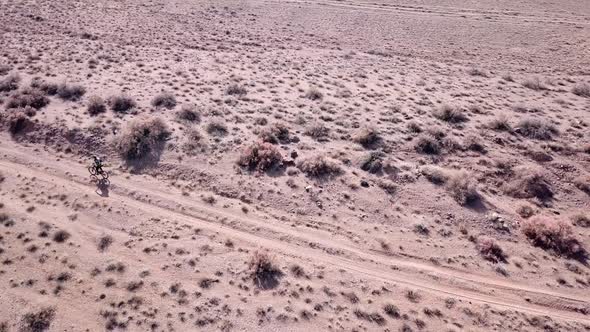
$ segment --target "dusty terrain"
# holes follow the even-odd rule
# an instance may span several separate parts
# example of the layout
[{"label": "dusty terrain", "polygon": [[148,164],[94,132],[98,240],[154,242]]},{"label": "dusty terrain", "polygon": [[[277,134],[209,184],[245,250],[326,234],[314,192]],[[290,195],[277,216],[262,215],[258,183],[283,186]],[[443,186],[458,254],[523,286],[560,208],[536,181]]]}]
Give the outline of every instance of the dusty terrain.
[{"label": "dusty terrain", "polygon": [[[0,1],[0,331],[590,331],[590,5],[584,1],[404,1],[199,1],[195,0]],[[108,181],[88,174],[92,154],[106,158]]]}]

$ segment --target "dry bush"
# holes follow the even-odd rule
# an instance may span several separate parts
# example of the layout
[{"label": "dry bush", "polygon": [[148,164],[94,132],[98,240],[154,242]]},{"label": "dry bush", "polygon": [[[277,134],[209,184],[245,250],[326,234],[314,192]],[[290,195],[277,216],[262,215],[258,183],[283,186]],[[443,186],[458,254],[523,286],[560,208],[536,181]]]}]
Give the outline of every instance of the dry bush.
[{"label": "dry bush", "polygon": [[361,145],[366,148],[373,146],[381,140],[379,132],[376,128],[366,127],[356,133],[353,137],[353,141]]},{"label": "dry bush", "polygon": [[433,135],[429,134],[421,134],[414,140],[414,148],[417,152],[427,154],[439,154],[441,151],[441,146],[439,142]]},{"label": "dry bush", "polygon": [[502,249],[496,241],[492,238],[484,236],[479,236],[477,240],[476,248],[482,256],[486,259],[496,263],[499,262],[506,262],[506,256]]},{"label": "dry bush", "polygon": [[191,154],[195,153],[198,149],[202,148],[204,145],[202,142],[203,137],[199,130],[196,128],[190,128],[185,132],[186,140],[183,147],[187,153]]},{"label": "dry bush", "polygon": [[425,165],[427,166],[423,166],[420,170],[421,174],[425,176],[429,181],[437,185],[441,185],[445,183],[448,179],[448,175],[446,170],[440,167],[432,165]]},{"label": "dry bush", "polygon": [[21,320],[21,324],[19,330],[21,332],[41,332],[49,330],[52,322],[55,316],[55,308],[45,308],[37,312],[25,314]]},{"label": "dry bush", "polygon": [[450,173],[445,185],[447,190],[449,191],[451,195],[459,204],[464,205],[468,205],[473,203],[480,199],[480,196],[477,190],[477,187],[473,180],[472,176],[468,172],[464,170],[454,172]]},{"label": "dry bush", "polygon": [[482,140],[480,136],[473,135],[469,135],[464,139],[463,144],[463,146],[465,149],[484,154],[487,152],[485,145],[482,142]]},{"label": "dry bush", "polygon": [[11,135],[15,136],[19,134],[28,129],[33,128],[34,125],[32,121],[27,117],[25,113],[21,112],[12,112],[8,117],[8,129]]},{"label": "dry bush", "polygon": [[412,133],[421,133],[422,131],[422,129],[419,124],[413,121],[412,121],[407,124],[407,126],[408,130]]},{"label": "dry bush", "polygon": [[105,102],[101,97],[94,95],[88,99],[87,108],[88,113],[92,116],[98,115],[98,114],[106,112],[106,106]]},{"label": "dry bush", "polygon": [[535,214],[535,212],[533,208],[529,205],[522,205],[518,207],[516,211],[521,217],[525,219],[529,218]]},{"label": "dry bush", "polygon": [[9,65],[5,64],[0,64],[0,76],[2,76],[8,74],[10,72],[11,68]]},{"label": "dry bush", "polygon": [[321,100],[323,97],[323,93],[316,88],[314,87],[312,87],[306,92],[305,97],[306,98],[314,101],[317,100]]},{"label": "dry bush", "polygon": [[21,79],[19,75],[15,73],[13,73],[0,80],[0,92],[7,92],[15,90],[17,90],[19,86],[19,83]]},{"label": "dry bush", "polygon": [[200,122],[201,118],[201,117],[200,113],[196,110],[195,109],[194,105],[187,104],[183,104],[177,113],[176,115],[177,119],[181,121],[185,121],[191,123],[196,123]]},{"label": "dry bush", "polygon": [[42,91],[47,95],[51,96],[56,95],[59,87],[58,84],[57,84],[50,82],[43,81],[43,80],[39,78],[35,78],[31,81],[30,85],[32,88],[36,88]]},{"label": "dry bush", "polygon": [[553,136],[558,134],[557,128],[553,125],[544,120],[535,118],[528,118],[520,120],[515,129],[516,132],[526,137],[541,140],[547,140],[552,139]]},{"label": "dry bush", "polygon": [[307,175],[311,177],[329,177],[338,175],[343,172],[341,167],[333,160],[329,159],[322,155],[318,155],[310,157],[301,160],[297,165],[298,168]]},{"label": "dry bush", "polygon": [[233,84],[231,84],[226,90],[226,94],[231,95],[243,96],[247,94],[247,89],[243,86],[242,86],[235,83]]},{"label": "dry bush", "polygon": [[322,140],[326,138],[329,134],[330,129],[323,124],[324,123],[314,123],[306,128],[304,134],[310,136],[315,139],[318,140]]},{"label": "dry bush", "polygon": [[157,108],[162,108],[171,109],[175,107],[177,103],[176,100],[175,96],[171,93],[167,92],[164,92],[154,97],[151,102],[151,105]]},{"label": "dry bush", "polygon": [[507,184],[505,188],[506,193],[516,198],[537,198],[541,200],[547,200],[552,198],[554,194],[551,186],[544,173],[539,169],[534,169],[526,167],[521,167],[516,169],[514,179]]},{"label": "dry bush", "polygon": [[581,177],[574,180],[574,184],[576,187],[577,188],[582,191],[589,195],[590,195],[590,177]]},{"label": "dry bush", "polygon": [[437,118],[443,121],[451,123],[459,123],[467,121],[467,118],[462,109],[454,107],[448,105],[444,105],[439,108],[432,113]]},{"label": "dry bush", "polygon": [[572,88],[572,93],[581,97],[583,97],[590,98],[590,85],[585,83],[582,83],[577,85]]},{"label": "dry bush", "polygon": [[490,122],[489,127],[494,130],[499,131],[510,131],[513,129],[512,128],[509,121],[507,116],[505,115],[500,115]]},{"label": "dry bush", "polygon": [[258,288],[265,289],[271,289],[277,287],[279,278],[283,276],[283,274],[279,267],[275,265],[274,260],[267,252],[255,251],[248,265],[250,271],[250,275],[254,283]]},{"label": "dry bush", "polygon": [[20,108],[31,107],[35,109],[40,109],[48,105],[50,101],[41,90],[36,88],[26,87],[13,93],[8,99],[6,104],[7,108]]},{"label": "dry bush", "polygon": [[531,241],[533,245],[569,258],[580,258],[585,257],[586,253],[582,245],[573,233],[573,229],[570,223],[563,220],[558,220],[545,217],[539,216],[530,219],[523,222],[521,229],[525,236]]},{"label": "dry bush", "polygon": [[77,101],[85,94],[86,90],[82,85],[75,84],[70,85],[66,83],[61,83],[57,88],[57,96],[64,100]]},{"label": "dry bush", "polygon": [[384,317],[378,313],[376,312],[370,313],[363,311],[359,309],[355,309],[353,312],[357,318],[371,322],[375,323],[381,326],[385,325],[386,321]]},{"label": "dry bush", "polygon": [[261,172],[269,170],[282,164],[283,158],[279,150],[272,144],[265,142],[257,142],[245,148],[238,159],[238,164],[250,170],[255,170]]},{"label": "dry bush", "polygon": [[383,160],[386,155],[382,152],[378,151],[374,151],[369,153],[361,159],[360,164],[361,169],[372,174],[376,174],[382,171],[383,165]]},{"label": "dry bush", "polygon": [[572,217],[573,224],[577,226],[584,227],[590,227],[590,217],[587,216],[583,214],[577,214]]},{"label": "dry bush", "polygon": [[480,69],[476,68],[472,68],[467,71],[467,73],[472,76],[488,77],[488,74],[484,71]]},{"label": "dry bush", "polygon": [[111,96],[109,99],[109,104],[111,108],[112,111],[118,113],[125,113],[129,111],[133,108],[137,106],[137,105],[134,99],[130,97],[123,94],[115,96]]},{"label": "dry bush", "polygon": [[389,304],[391,303],[384,305],[383,309],[386,314],[390,317],[397,319],[401,317],[400,311],[399,311],[398,307],[393,304]]},{"label": "dry bush", "polygon": [[115,147],[122,157],[128,160],[133,160],[142,158],[159,151],[162,146],[163,142],[167,139],[170,134],[168,127],[164,121],[159,118],[146,118],[132,121],[127,126],[124,131],[115,138]]},{"label": "dry bush", "polygon": [[228,129],[225,123],[221,122],[221,120],[212,120],[212,121],[208,123],[206,127],[206,131],[211,135],[216,136],[222,136],[227,134],[228,130]]},{"label": "dry bush", "polygon": [[58,243],[62,243],[66,241],[71,237],[70,233],[64,230],[58,230],[53,236],[53,241]]},{"label": "dry bush", "polygon": [[290,141],[290,135],[289,128],[285,124],[281,123],[276,123],[268,128],[264,128],[260,133],[260,137],[263,142],[272,143],[270,144],[287,143]]},{"label": "dry bush", "polygon": [[535,78],[530,78],[525,80],[522,84],[524,87],[537,91],[546,89],[546,87],[541,81],[538,77],[533,77]]}]

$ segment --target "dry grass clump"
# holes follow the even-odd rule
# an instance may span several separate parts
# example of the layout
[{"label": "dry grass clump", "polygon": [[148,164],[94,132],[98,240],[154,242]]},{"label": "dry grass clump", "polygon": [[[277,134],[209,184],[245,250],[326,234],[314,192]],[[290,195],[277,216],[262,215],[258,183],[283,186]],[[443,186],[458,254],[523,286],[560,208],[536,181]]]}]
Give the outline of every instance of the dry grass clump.
[{"label": "dry grass clump", "polygon": [[225,123],[221,122],[221,120],[212,120],[212,121],[208,123],[206,127],[206,131],[211,135],[216,136],[223,136],[227,134],[228,130],[228,129]]},{"label": "dry grass clump", "polygon": [[306,128],[304,134],[309,136],[317,140],[324,140],[329,134],[329,128],[322,123],[314,123]]},{"label": "dry grass clump", "polygon": [[194,154],[197,150],[205,146],[202,142],[203,137],[200,131],[196,128],[190,128],[185,132],[186,140],[184,144],[184,148],[188,154]]},{"label": "dry grass clump", "polygon": [[361,145],[366,148],[373,146],[381,140],[379,132],[376,128],[366,127],[357,132],[353,137],[353,141]]},{"label": "dry grass clump", "polygon": [[490,122],[489,125],[490,128],[497,131],[510,131],[512,130],[512,126],[511,126],[507,116],[505,115],[500,115]]},{"label": "dry grass clump", "polygon": [[589,195],[590,195],[590,177],[580,177],[574,180],[574,184],[576,187],[577,188],[582,191]]},{"label": "dry grass clump", "polygon": [[427,154],[431,154],[435,155],[441,153],[441,146],[439,142],[433,135],[424,133],[419,135],[414,142],[414,148],[417,152]]},{"label": "dry grass clump", "polygon": [[516,168],[514,179],[507,184],[505,189],[506,193],[516,198],[537,198],[541,200],[547,200],[552,198],[554,194],[550,184],[545,175],[541,170],[526,167]]},{"label": "dry grass clump", "polygon": [[18,89],[20,80],[21,80],[20,76],[16,73],[13,73],[0,80],[0,92],[9,92]]},{"label": "dry grass clump", "polygon": [[55,316],[55,308],[45,308],[37,312],[25,314],[21,320],[19,331],[22,332],[41,332],[49,330],[51,324]]},{"label": "dry grass clump", "polygon": [[446,183],[446,188],[454,199],[461,205],[468,205],[475,202],[481,198],[477,190],[477,187],[473,180],[471,175],[465,170],[461,170],[459,171],[453,172],[450,174]]},{"label": "dry grass clump", "polygon": [[59,85],[55,83],[45,81],[37,77],[32,80],[30,84],[31,88],[36,88],[42,91],[47,95],[51,96],[56,95],[58,91]]},{"label": "dry grass clump", "polygon": [[307,175],[311,177],[329,177],[338,175],[342,173],[342,169],[336,162],[331,159],[329,159],[322,155],[317,155],[315,156],[309,157],[300,161],[297,165],[298,168]]},{"label": "dry grass clump", "polygon": [[535,78],[530,78],[525,80],[522,84],[524,87],[537,91],[544,90],[547,88],[546,87],[541,81],[538,77],[533,77]]},{"label": "dry grass clump", "polygon": [[168,127],[162,119],[158,118],[147,118],[131,121],[122,133],[115,138],[115,147],[122,157],[128,160],[140,159],[158,151],[163,143],[170,134]]},{"label": "dry grass clump", "polygon": [[270,289],[276,287],[278,284],[278,280],[283,274],[279,267],[275,263],[273,258],[267,252],[256,251],[253,255],[248,266],[250,271],[250,275],[254,283],[258,288],[265,289]]},{"label": "dry grass clump", "polygon": [[314,101],[317,100],[321,100],[323,97],[323,93],[316,88],[314,87],[312,87],[306,92],[305,97],[306,98]]},{"label": "dry grass clump", "polygon": [[582,227],[590,227],[590,217],[587,216],[583,214],[577,214],[572,217],[572,220],[575,226],[576,225]]},{"label": "dry grass clump", "polygon": [[376,312],[370,313],[363,311],[359,309],[355,309],[353,312],[357,318],[371,322],[375,323],[381,326],[385,325],[386,321],[384,317],[378,313]]},{"label": "dry grass clump", "polygon": [[467,73],[472,76],[488,77],[488,74],[484,71],[480,69],[476,68],[472,68],[467,71]]},{"label": "dry grass clump", "polygon": [[226,94],[231,95],[243,96],[247,94],[247,89],[243,86],[239,85],[236,83],[232,84],[226,89]]},{"label": "dry grass clump", "polygon": [[125,113],[129,111],[133,108],[137,106],[137,105],[134,99],[130,97],[123,94],[120,95],[109,97],[109,104],[111,108],[112,111],[116,113]]},{"label": "dry grass clump", "polygon": [[31,107],[35,109],[40,109],[48,105],[50,101],[41,90],[36,88],[26,87],[12,94],[8,99],[6,105],[7,108],[20,108]]},{"label": "dry grass clump", "polygon": [[582,83],[577,85],[572,88],[572,93],[581,97],[583,97],[590,98],[590,85],[585,83]]},{"label": "dry grass clump", "polygon": [[379,173],[383,167],[383,159],[386,155],[382,152],[378,151],[374,151],[369,153],[364,157],[362,159],[360,163],[360,168],[365,171],[374,174]]},{"label": "dry grass clump", "polygon": [[290,135],[289,128],[285,124],[281,123],[276,123],[271,126],[267,128],[265,128],[260,132],[260,136],[263,142],[272,143],[270,144],[287,143],[290,141]]},{"label": "dry grass clump", "polygon": [[283,158],[279,150],[272,144],[265,142],[257,142],[245,148],[238,159],[238,164],[250,170],[254,170],[262,172],[269,170],[282,164]]},{"label": "dry grass clump", "polygon": [[177,103],[176,100],[175,96],[171,93],[167,92],[164,92],[154,97],[151,102],[151,105],[157,108],[162,108],[171,109],[175,107]]},{"label": "dry grass clump", "polygon": [[515,129],[516,132],[526,137],[541,140],[548,140],[553,138],[553,136],[558,134],[557,128],[553,125],[544,120],[539,119],[535,118],[528,118],[520,120]]},{"label": "dry grass clump", "polygon": [[454,107],[447,105],[443,105],[438,109],[433,112],[433,115],[437,118],[443,121],[451,123],[459,123],[467,121],[467,117],[464,113],[461,108]]},{"label": "dry grass clump", "polygon": [[437,166],[431,165],[425,165],[427,166],[423,166],[420,170],[421,174],[425,176],[429,181],[437,185],[441,185],[445,183],[448,179],[448,175],[446,171],[442,168]]},{"label": "dry grass clump", "polygon": [[58,243],[62,243],[66,241],[71,237],[70,233],[64,230],[58,230],[53,236],[53,241],[57,242]]},{"label": "dry grass clump", "polygon": [[75,101],[79,100],[85,93],[86,89],[82,86],[78,84],[72,84],[72,85],[65,83],[61,83],[57,88],[57,96],[64,100]]},{"label": "dry grass clump", "polygon": [[185,121],[191,123],[196,123],[200,122],[201,118],[201,117],[200,113],[196,110],[195,109],[194,105],[189,104],[186,104],[182,105],[180,110],[178,111],[176,115],[177,119],[181,121]]},{"label": "dry grass clump", "polygon": [[479,236],[477,240],[476,248],[482,256],[486,259],[495,263],[500,262],[506,262],[506,256],[503,250],[496,241],[492,238],[485,236]]},{"label": "dry grass clump", "polygon": [[389,304],[384,305],[383,310],[389,317],[397,319],[401,317],[400,311],[399,311],[398,307],[393,304],[387,303]]},{"label": "dry grass clump", "polygon": [[101,97],[94,95],[88,99],[87,108],[88,113],[92,116],[98,115],[98,114],[106,112],[106,106],[105,102]]},{"label": "dry grass clump", "polygon": [[522,225],[522,233],[531,241],[533,245],[566,257],[573,258],[583,258],[586,254],[585,250],[573,233],[572,225],[563,220],[551,219],[547,217],[538,216],[525,221]]}]

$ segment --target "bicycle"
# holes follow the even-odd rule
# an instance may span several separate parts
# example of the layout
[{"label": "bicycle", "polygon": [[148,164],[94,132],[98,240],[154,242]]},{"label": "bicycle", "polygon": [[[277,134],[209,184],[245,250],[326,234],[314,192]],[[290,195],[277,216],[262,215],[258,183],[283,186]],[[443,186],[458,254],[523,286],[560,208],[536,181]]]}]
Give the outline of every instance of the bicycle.
[{"label": "bicycle", "polygon": [[97,179],[99,175],[102,179],[103,180],[108,180],[109,176],[109,173],[102,168],[102,166],[98,166],[95,164],[94,164],[88,167],[89,174],[90,172],[91,177],[96,177]]}]

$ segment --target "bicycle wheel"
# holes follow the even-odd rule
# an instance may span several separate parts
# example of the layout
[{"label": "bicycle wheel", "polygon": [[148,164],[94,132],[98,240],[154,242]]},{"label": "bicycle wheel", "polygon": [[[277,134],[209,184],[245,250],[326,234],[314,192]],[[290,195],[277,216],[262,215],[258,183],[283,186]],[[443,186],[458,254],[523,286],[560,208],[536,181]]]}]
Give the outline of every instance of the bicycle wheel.
[{"label": "bicycle wheel", "polygon": [[96,170],[97,169],[93,166],[89,166],[91,167],[88,167],[88,172],[89,170],[90,175],[95,176],[97,175]]},{"label": "bicycle wheel", "polygon": [[103,171],[99,174],[101,175],[104,180],[105,178],[105,180],[109,178],[109,173],[107,171]]}]

